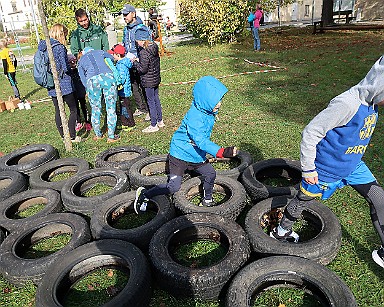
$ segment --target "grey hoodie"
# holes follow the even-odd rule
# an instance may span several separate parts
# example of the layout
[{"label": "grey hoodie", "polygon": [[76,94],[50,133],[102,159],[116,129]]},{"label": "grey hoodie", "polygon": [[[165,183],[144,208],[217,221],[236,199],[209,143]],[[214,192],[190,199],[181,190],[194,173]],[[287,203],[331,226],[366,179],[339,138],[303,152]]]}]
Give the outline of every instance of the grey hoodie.
[{"label": "grey hoodie", "polygon": [[376,104],[384,100],[384,60],[383,55],[372,67],[364,79],[348,90],[332,99],[327,108],[320,112],[304,129],[302,135],[302,139],[300,147],[301,151],[301,164],[303,175],[306,178],[318,176],[320,181],[333,182],[346,177],[352,173],[364,154],[376,125],[378,113]]}]

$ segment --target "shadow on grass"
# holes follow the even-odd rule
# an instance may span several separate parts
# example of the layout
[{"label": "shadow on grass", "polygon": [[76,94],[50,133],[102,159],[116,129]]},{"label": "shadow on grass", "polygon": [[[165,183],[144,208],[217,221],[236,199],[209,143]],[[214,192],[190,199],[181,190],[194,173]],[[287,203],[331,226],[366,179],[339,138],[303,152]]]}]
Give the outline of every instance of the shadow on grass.
[{"label": "shadow on grass", "polygon": [[38,88],[36,88],[24,95],[25,99],[28,99],[38,92],[42,91],[40,90],[45,90],[45,91],[47,90],[41,87]]}]

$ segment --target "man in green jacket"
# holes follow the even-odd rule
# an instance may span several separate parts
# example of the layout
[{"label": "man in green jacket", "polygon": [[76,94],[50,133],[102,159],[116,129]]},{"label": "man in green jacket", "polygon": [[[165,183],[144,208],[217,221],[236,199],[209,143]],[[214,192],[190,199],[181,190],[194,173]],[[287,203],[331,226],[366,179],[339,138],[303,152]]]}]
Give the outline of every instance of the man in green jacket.
[{"label": "man in green jacket", "polygon": [[106,32],[99,26],[94,24],[90,22],[88,15],[84,9],[81,8],[75,11],[75,17],[78,24],[78,28],[71,33],[70,42],[70,47],[72,54],[78,58],[80,54],[85,47],[90,47],[96,50],[102,50],[107,51],[109,48],[108,40]]}]

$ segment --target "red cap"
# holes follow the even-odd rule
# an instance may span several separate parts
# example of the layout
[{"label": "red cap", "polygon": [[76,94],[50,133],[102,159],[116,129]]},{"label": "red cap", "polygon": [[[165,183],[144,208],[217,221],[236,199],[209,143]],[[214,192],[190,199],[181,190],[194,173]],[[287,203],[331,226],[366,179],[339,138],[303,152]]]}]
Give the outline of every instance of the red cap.
[{"label": "red cap", "polygon": [[124,56],[125,54],[125,50],[124,46],[123,46],[119,44],[120,45],[116,45],[113,49],[114,53],[119,54]]},{"label": "red cap", "polygon": [[109,50],[106,52],[112,55],[114,54],[114,51],[113,50]]}]

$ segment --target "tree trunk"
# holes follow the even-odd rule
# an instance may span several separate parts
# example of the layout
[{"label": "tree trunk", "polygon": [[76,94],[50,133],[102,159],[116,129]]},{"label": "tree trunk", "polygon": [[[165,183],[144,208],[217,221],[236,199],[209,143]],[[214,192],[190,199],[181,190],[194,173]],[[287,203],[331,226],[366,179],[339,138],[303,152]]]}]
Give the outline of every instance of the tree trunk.
[{"label": "tree trunk", "polygon": [[322,16],[321,19],[323,23],[324,26],[328,25],[333,24],[333,0],[323,0],[322,12]]},{"label": "tree trunk", "polygon": [[46,20],[46,16],[44,12],[43,7],[42,0],[38,0],[38,8],[43,32],[46,40],[48,55],[53,76],[54,82],[58,103],[63,130],[64,136],[64,144],[67,151],[72,151],[72,144],[69,133],[68,123],[65,112],[62,94],[60,87],[57,70],[50,41],[49,31],[48,30]]}]

